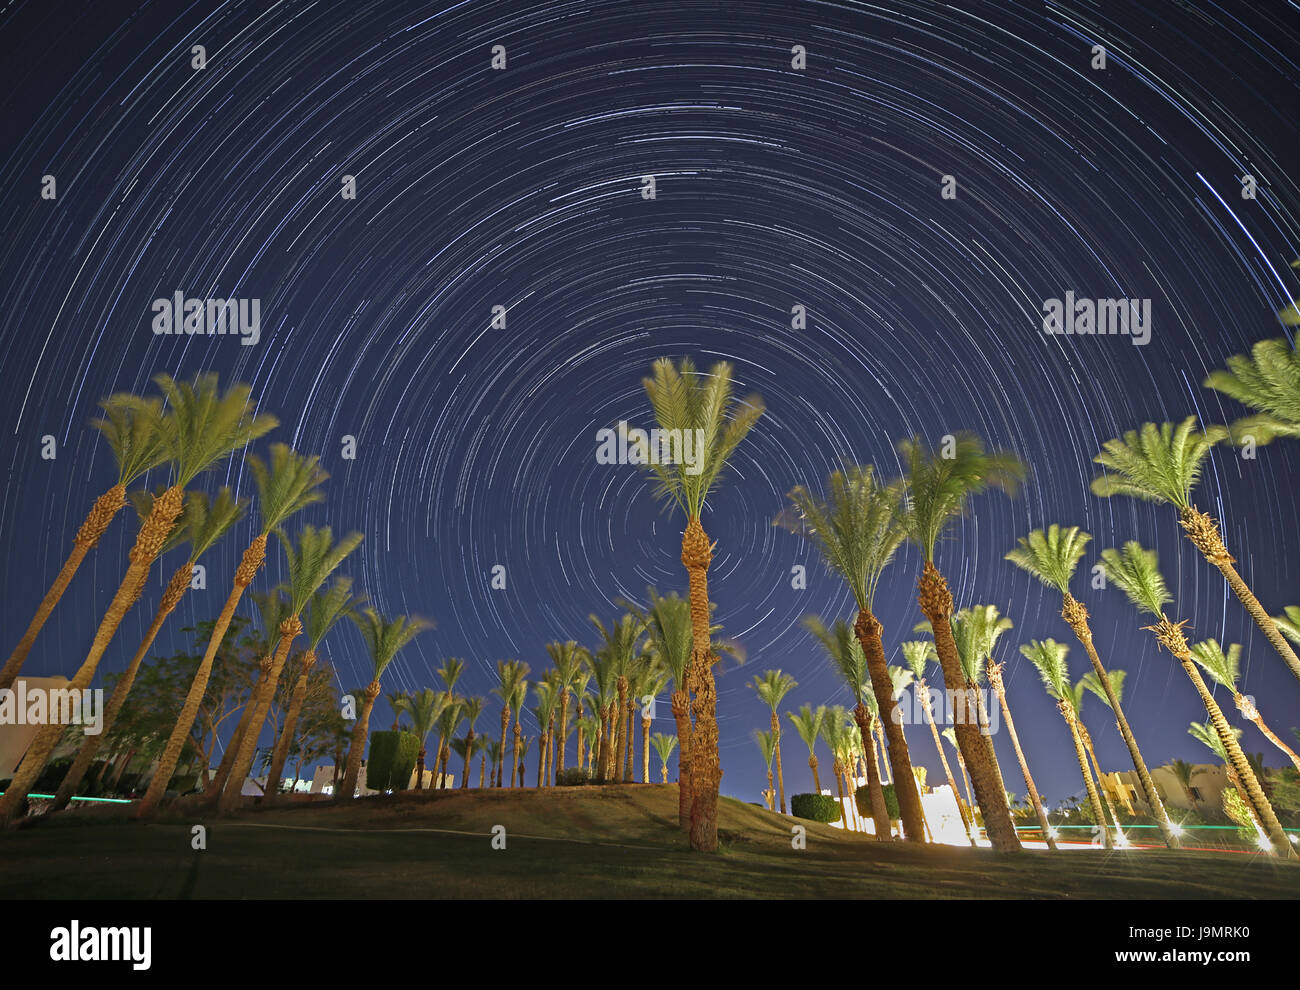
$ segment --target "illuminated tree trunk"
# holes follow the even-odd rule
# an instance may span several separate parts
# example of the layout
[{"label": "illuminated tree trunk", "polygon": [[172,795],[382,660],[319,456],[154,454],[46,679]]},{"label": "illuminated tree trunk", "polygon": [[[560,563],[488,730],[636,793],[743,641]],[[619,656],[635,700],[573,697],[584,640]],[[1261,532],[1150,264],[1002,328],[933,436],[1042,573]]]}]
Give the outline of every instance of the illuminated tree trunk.
[{"label": "illuminated tree trunk", "polygon": [[302,669],[295,683],[286,715],[285,722],[274,749],[268,775],[268,786],[273,782],[279,781],[290,750],[293,744],[299,717],[306,698],[310,673],[317,659],[315,651],[309,648],[302,656]]},{"label": "illuminated tree trunk", "polygon": [[361,762],[367,741],[369,719],[375,702],[381,690],[380,682],[376,679],[368,685],[363,695],[363,704],[353,729],[352,738],[347,760],[347,765],[341,789],[336,792],[336,803],[355,797]]},{"label": "illuminated tree trunk", "polygon": [[692,789],[690,847],[697,851],[713,852],[717,850],[717,803],[722,772],[719,759],[716,707],[716,687],[712,666],[715,659],[712,652],[707,572],[711,563],[713,547],[697,518],[690,518],[684,532],[681,559],[688,572],[690,610],[693,638],[690,679],[687,687],[693,697],[694,726],[691,734],[690,770]]},{"label": "illuminated tree trunk", "polygon": [[986,662],[989,680],[998,700],[1028,791],[1033,806],[1048,847],[1053,850],[1057,849],[1051,826],[1022,749],[1006,699],[1005,688],[1002,678],[1002,665],[994,663],[990,656]]},{"label": "illuminated tree trunk", "polygon": [[972,847],[977,845],[971,823],[968,817],[943,747],[941,739],[933,718],[928,686],[923,678],[916,683],[920,692],[926,720],[930,728],[948,782],[958,809],[965,830]]},{"label": "illuminated tree trunk", "polygon": [[866,772],[869,801],[876,840],[883,841],[891,837],[890,821],[877,766],[872,736],[871,713],[865,702],[859,701],[854,709],[854,719],[858,726],[866,762]]}]

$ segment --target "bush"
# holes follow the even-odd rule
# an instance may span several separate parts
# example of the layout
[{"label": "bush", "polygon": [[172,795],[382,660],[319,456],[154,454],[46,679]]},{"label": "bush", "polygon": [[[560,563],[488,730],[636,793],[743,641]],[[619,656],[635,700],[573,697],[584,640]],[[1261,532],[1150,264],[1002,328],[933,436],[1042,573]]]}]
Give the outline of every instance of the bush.
[{"label": "bush", "polygon": [[[898,821],[900,817],[899,805],[896,792],[893,784],[884,784],[882,790],[887,811],[890,821]],[[867,785],[861,785],[855,791],[855,801],[859,814],[864,818],[872,818],[872,812],[869,789]]]},{"label": "bush", "polygon": [[792,795],[790,807],[793,816],[818,822],[827,823],[842,819],[842,808],[834,796],[820,794],[805,793]]},{"label": "bush", "polygon": [[417,762],[420,745],[419,739],[412,733],[400,731],[377,731],[372,733],[367,768],[366,787],[376,791],[407,789]]},{"label": "bush", "polygon": [[590,771],[584,768],[569,767],[557,775],[557,786],[582,786],[591,783]]}]

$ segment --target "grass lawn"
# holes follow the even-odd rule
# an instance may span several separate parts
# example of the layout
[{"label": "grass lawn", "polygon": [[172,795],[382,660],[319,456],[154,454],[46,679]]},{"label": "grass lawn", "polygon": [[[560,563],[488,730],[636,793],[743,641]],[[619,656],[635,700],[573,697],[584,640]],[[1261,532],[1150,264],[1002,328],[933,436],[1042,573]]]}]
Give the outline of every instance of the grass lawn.
[{"label": "grass lawn", "polygon": [[[0,835],[0,898],[587,898],[810,898],[1300,898],[1300,867],[1260,855],[1152,850],[1030,850],[1005,856],[984,849],[880,843],[807,821],[807,849],[792,849],[790,827],[798,821],[728,798],[720,799],[721,852],[715,856],[692,854],[676,827],[677,788],[672,784],[548,789],[424,792],[360,799],[339,807],[326,803],[250,808],[225,819],[174,807],[152,824],[126,820],[123,806],[85,808]],[[207,828],[207,849],[191,849],[191,828],[198,823]],[[490,832],[497,824],[506,828],[506,849],[494,851]]]}]

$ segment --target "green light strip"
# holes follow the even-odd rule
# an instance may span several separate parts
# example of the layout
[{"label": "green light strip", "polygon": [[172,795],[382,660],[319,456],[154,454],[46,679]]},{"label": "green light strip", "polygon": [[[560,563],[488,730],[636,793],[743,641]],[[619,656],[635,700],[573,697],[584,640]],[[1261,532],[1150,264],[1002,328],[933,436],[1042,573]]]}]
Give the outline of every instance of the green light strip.
[{"label": "green light strip", "polygon": [[[70,801],[109,803],[118,803],[129,804],[133,802],[129,799],[111,799],[73,796]],[[52,799],[56,796],[52,794],[47,794],[29,793],[28,798]],[[0,792],[0,796],[3,796],[4,792]]]}]

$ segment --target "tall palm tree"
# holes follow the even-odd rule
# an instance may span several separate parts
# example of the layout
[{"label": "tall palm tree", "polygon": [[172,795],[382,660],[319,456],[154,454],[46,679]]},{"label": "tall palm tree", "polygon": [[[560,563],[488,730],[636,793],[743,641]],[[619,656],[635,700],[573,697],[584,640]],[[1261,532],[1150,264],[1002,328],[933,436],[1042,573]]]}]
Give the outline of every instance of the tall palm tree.
[{"label": "tall palm tree", "polygon": [[[1168,765],[1169,770],[1182,788],[1192,810],[1197,810],[1198,802],[1193,789],[1193,778],[1201,772],[1193,764],[1180,759],[1174,759]],[[1217,743],[1217,735],[1215,739]]]},{"label": "tall palm tree", "polygon": [[[204,493],[192,492],[187,494],[181,518],[163,546],[165,550],[186,542],[189,546],[188,559],[173,575],[164,592],[152,623],[128,666],[119,679],[104,709],[99,733],[88,736],[60,785],[50,808],[51,813],[67,806],[115,722],[146,656],[162,626],[191,586],[195,567],[204,554],[244,515],[248,500],[236,500],[229,488],[222,488],[212,501]],[[130,494],[142,522],[147,518],[152,508],[152,496],[146,492]]]},{"label": "tall palm tree", "polygon": [[660,759],[661,767],[662,783],[668,783],[668,763],[678,742],[677,737],[656,732],[651,738],[651,743]]},{"label": "tall palm tree", "polygon": [[1045,530],[1035,530],[1019,540],[1019,546],[1008,553],[1006,558],[1048,586],[1054,588],[1062,595],[1063,605],[1061,615],[1084,648],[1096,678],[1127,747],[1146,801],[1152,812],[1167,848],[1179,848],[1179,843],[1116,692],[1095,647],[1086,607],[1071,595],[1070,582],[1092,536],[1077,526],[1065,528],[1053,523]]},{"label": "tall palm tree", "polygon": [[464,699],[449,690],[442,692],[445,703],[435,722],[440,738],[439,754],[435,760],[432,787],[439,789],[447,789],[448,767],[451,753],[450,742],[465,714]]},{"label": "tall palm tree", "polygon": [[1122,846],[1129,844],[1122,828],[1122,824],[1106,783],[1106,778],[1102,770],[1086,724],[1082,717],[1082,707],[1088,690],[1083,677],[1072,687],[1072,704],[1077,716],[1077,727],[1086,752],[1090,759],[1101,798],[1109,816],[1108,821],[1113,825],[1116,842]]},{"label": "tall palm tree", "polygon": [[829,475],[826,498],[816,497],[803,486],[796,486],[788,495],[797,519],[789,519],[787,524],[814,543],[828,568],[842,577],[853,594],[858,610],[853,629],[862,651],[884,734],[888,737],[888,757],[905,840],[925,842],[922,810],[901,720],[894,718],[895,700],[882,640],[883,626],[873,612],[874,598],[881,577],[905,538],[902,482],[883,484],[876,478],[873,466],[850,466]]},{"label": "tall palm tree", "polygon": [[[422,790],[427,753],[427,739],[443,715],[451,701],[450,693],[437,691],[431,688],[425,688],[412,694],[406,695],[397,702],[410,718],[412,725],[411,732],[418,738],[420,745],[418,753],[415,780],[415,790]],[[467,749],[463,754],[466,758],[467,767],[470,754]],[[437,762],[433,777],[437,777]]]},{"label": "tall palm tree", "polygon": [[1092,492],[1102,496],[1125,495],[1144,500],[1167,503],[1175,507],[1186,536],[1201,553],[1222,574],[1244,607],[1294,674],[1300,680],[1300,659],[1233,565],[1235,561],[1222,541],[1217,521],[1191,503],[1192,491],[1200,478],[1207,457],[1214,444],[1229,432],[1220,426],[1201,432],[1195,430],[1195,417],[1189,417],[1180,423],[1144,424],[1139,430],[1129,431],[1121,438],[1107,441],[1093,460],[1109,471],[1092,480]]},{"label": "tall palm tree", "polygon": [[[830,630],[819,616],[809,615],[800,620],[802,624],[821,644],[833,668],[848,687],[854,702],[853,718],[858,726],[867,765],[867,784],[876,839],[885,839],[891,836],[890,822],[879,773],[872,734],[872,715],[875,699],[867,670],[867,661],[859,638],[843,619],[837,619]],[[922,834],[917,841],[924,841]],[[909,761],[909,779],[911,774]]]},{"label": "tall palm tree", "polygon": [[521,764],[527,751],[528,741],[522,737],[521,722],[522,711],[527,698],[529,683],[526,679],[521,679],[516,687],[514,696],[511,700],[515,715],[515,720],[513,728],[513,735],[511,787],[515,787],[518,779],[518,786],[523,787],[523,768]]},{"label": "tall palm tree", "polygon": [[487,738],[485,744],[485,755],[491,764],[492,772],[488,779],[488,786],[501,786],[493,782],[498,778],[502,759],[503,750],[501,742],[495,739]]},{"label": "tall palm tree", "polygon": [[649,706],[641,705],[641,700],[648,697],[654,699],[666,689],[670,675],[661,665],[648,659],[644,665],[637,691],[638,704],[641,708],[642,752],[641,783],[650,783],[650,731],[652,723]]},{"label": "tall palm tree", "polygon": [[1191,645],[1192,658],[1212,679],[1232,693],[1234,702],[1244,718],[1252,723],[1278,748],[1286,755],[1296,769],[1300,771],[1300,756],[1292,749],[1265,724],[1252,698],[1242,695],[1238,687],[1239,675],[1239,659],[1242,648],[1240,644],[1230,644],[1226,653],[1214,638]]},{"label": "tall palm tree", "polygon": [[[854,829],[849,817],[845,801],[846,755],[853,747],[848,738],[850,732],[857,733],[855,721],[846,708],[835,706],[828,710],[821,727],[821,735],[832,755],[832,771],[835,778],[841,813],[842,826],[846,832]],[[886,831],[883,836],[877,831],[876,839],[889,838],[893,835],[886,812]]]},{"label": "tall palm tree", "polygon": [[434,627],[432,622],[421,618],[408,616],[384,617],[369,606],[351,616],[361,634],[371,661],[373,677],[363,693],[362,704],[353,729],[344,779],[340,790],[336,794],[336,802],[354,797],[358,781],[361,762],[367,739],[370,715],[375,701],[381,690],[380,678],[399,652],[421,632]]},{"label": "tall palm tree", "polygon": [[770,708],[770,733],[773,739],[780,814],[786,814],[786,805],[780,747],[781,729],[778,714],[778,710],[784,699],[798,684],[793,677],[778,669],[765,671],[762,676],[755,676],[751,685],[761,701]]},{"label": "tall palm tree", "polygon": [[40,603],[24,634],[0,671],[0,691],[11,688],[35,640],[86,556],[95,548],[117,513],[126,504],[126,488],[143,474],[167,461],[168,451],[163,430],[162,405],[160,399],[140,400],[133,396],[116,395],[99,403],[104,412],[103,418],[91,422],[108,444],[117,469],[115,484],[96,499],[73,540],[73,547],[61,569]]},{"label": "tall palm tree", "polygon": [[569,705],[572,691],[585,663],[587,651],[574,640],[562,642],[558,641],[546,644],[546,649],[556,671],[559,690],[560,732],[556,763],[557,778],[566,769],[566,745],[569,729]]},{"label": "tall palm tree", "polygon": [[753,737],[756,745],[764,761],[768,781],[767,788],[762,794],[765,806],[770,811],[774,811],[775,795],[772,764],[774,741],[773,735],[770,731],[754,730]]},{"label": "tall palm tree", "polygon": [[596,722],[595,736],[590,736],[595,764],[592,768],[592,779],[599,783],[607,783],[611,778],[611,752],[613,748],[613,731],[612,722],[614,709],[617,703],[617,659],[613,651],[605,645],[589,653],[588,662],[595,688],[593,703]]},{"label": "tall palm tree", "polygon": [[940,734],[942,739],[946,740],[956,753],[965,789],[966,810],[971,822],[971,839],[972,845],[977,845],[977,840],[979,824],[975,817],[976,802],[972,792],[970,780],[958,742],[954,727],[947,727]]},{"label": "tall palm tree", "polygon": [[[985,450],[982,440],[972,433],[961,432],[940,450],[932,451],[917,437],[899,444],[907,472],[907,510],[904,521],[909,541],[921,552],[923,567],[918,583],[918,604],[931,626],[946,689],[961,690],[965,681],[950,624],[954,609],[952,594],[934,562],[935,544],[954,519],[963,512],[970,497],[992,487],[1014,494],[1025,467],[1012,453]],[[969,719],[955,724],[955,736],[984,818],[984,825],[994,849],[1007,852],[1021,848],[997,771],[991,738]]]},{"label": "tall palm tree", "polygon": [[648,589],[650,606],[645,615],[649,651],[672,681],[671,709],[676,725],[679,748],[678,769],[679,826],[684,830],[689,830],[693,794],[689,783],[689,759],[692,725],[687,680],[690,669],[693,645],[693,633],[689,600],[680,598],[675,591],[663,597],[653,587]]},{"label": "tall palm tree", "polygon": [[938,754],[966,833],[972,846],[976,845],[972,826],[941,742],[940,735],[934,720],[928,684],[924,676],[927,665],[931,661],[939,663],[933,640],[904,641],[900,647],[906,664],[914,676],[914,682],[919,693],[921,705],[926,720],[929,725]]},{"label": "tall palm tree", "polygon": [[1027,785],[1030,802],[1038,819],[1048,848],[1056,851],[1055,832],[1051,825],[1021,746],[1009,708],[1002,672],[1005,663],[996,663],[990,654],[986,660],[986,665],[988,680],[998,700],[1006,727],[1022,771],[1022,775]]},{"label": "tall palm tree", "polygon": [[[436,672],[446,686],[445,692],[450,700],[454,698],[455,685],[464,672],[465,662],[458,658],[450,658]],[[440,770],[445,770],[450,754],[448,743],[454,729],[440,732],[438,750],[434,762],[434,788],[443,786],[443,779],[439,775]]]},{"label": "tall palm tree", "polygon": [[820,737],[827,710],[824,706],[819,706],[815,711],[805,703],[798,713],[788,712],[787,717],[795,727],[797,733],[809,749],[809,765],[814,781],[815,793],[821,794],[821,787],[815,750],[816,744]]},{"label": "tall palm tree", "polygon": [[135,811],[136,818],[150,815],[160,802],[187,740],[205,694],[217,652],[244,592],[264,563],[267,540],[270,534],[292,515],[306,506],[320,501],[324,496],[317,490],[329,475],[319,467],[317,456],[303,457],[284,444],[271,444],[269,463],[252,454],[247,458],[257,489],[261,529],[245,550],[234,576],[232,589],[215,623],[204,655],[197,669],[178,718],[165,746],[147,792]]},{"label": "tall palm tree", "polygon": [[555,708],[558,704],[558,693],[553,680],[545,677],[534,683],[533,690],[536,703],[532,713],[539,724],[537,786],[540,790],[547,785],[547,777],[545,765],[550,743],[549,728],[553,722]]},{"label": "tall palm tree", "polygon": [[[198,375],[193,383],[177,383],[165,374],[154,379],[167,397],[168,408],[160,427],[171,473],[170,484],[153,502],[150,513],[141,526],[121,582],[98,627],[87,656],[65,689],[78,692],[88,689],[103,656],[128,610],[142,594],[149,574],[182,511],[185,490],[201,472],[213,468],[279,423],[273,416],[254,413],[249,404],[250,388],[238,383],[222,394],[215,374]],[[0,802],[0,823],[11,819],[44,769],[67,727],[50,723],[38,731]]]},{"label": "tall palm tree", "polygon": [[711,650],[710,612],[707,574],[715,547],[702,528],[701,513],[729,458],[765,411],[762,401],[756,394],[738,402],[732,400],[732,364],[720,361],[705,375],[686,357],[676,366],[667,357],[655,361],[652,376],[642,380],[659,427],[671,436],[696,439],[693,459],[651,457],[647,441],[635,443],[657,481],[656,494],[680,508],[687,520],[682,541],[681,560],[688,573],[693,639],[693,650],[688,687],[692,699],[694,722],[690,743],[689,768],[692,797],[690,846],[696,851],[717,851],[717,804],[721,774],[717,738],[716,687],[712,665],[717,660]]},{"label": "tall palm tree", "polygon": [[503,707],[500,718],[501,730],[499,746],[500,750],[493,763],[496,768],[496,779],[495,786],[499,788],[503,786],[503,775],[505,755],[508,751],[507,738],[511,713],[511,704],[517,693],[519,685],[531,670],[528,664],[517,660],[497,660],[497,669],[499,685],[491,690],[501,698]]},{"label": "tall palm tree", "polygon": [[482,744],[476,744],[475,726],[484,709],[486,701],[482,696],[474,696],[463,699],[463,717],[467,724],[467,732],[465,738],[467,747],[461,789],[469,788],[470,764],[473,753],[478,751]]},{"label": "tall palm tree", "polygon": [[241,804],[243,784],[252,769],[260,734],[293,642],[303,631],[301,616],[325,581],[360,544],[363,538],[360,532],[351,532],[335,543],[331,527],[316,528],[308,524],[301,528],[296,541],[291,541],[281,529],[276,531],[277,539],[286,556],[288,576],[287,589],[291,606],[290,614],[280,625],[278,643],[270,671],[258,681],[248,703],[251,714],[229,777],[217,801],[217,810],[225,814]]},{"label": "tall palm tree", "polygon": [[1037,668],[1048,695],[1057,702],[1057,707],[1069,729],[1094,820],[1101,832],[1105,849],[1113,849],[1114,841],[1106,822],[1106,816],[1088,762],[1079,728],[1079,719],[1067,661],[1068,645],[1057,643],[1053,638],[1042,641],[1035,640],[1020,646],[1021,653]]},{"label": "tall palm tree", "polygon": [[610,716],[612,739],[612,750],[610,764],[610,779],[622,781],[624,772],[623,750],[627,740],[624,715],[628,698],[629,678],[633,664],[643,651],[643,638],[646,628],[645,619],[632,612],[626,612],[608,628],[593,614],[589,618],[600,636],[601,643],[596,652],[611,664],[618,696]]},{"label": "tall palm tree", "polygon": [[[1118,702],[1122,702],[1124,681],[1126,677],[1126,671],[1119,669],[1108,669],[1107,674],[1110,689],[1108,692],[1095,671],[1089,671],[1075,684],[1075,693],[1079,700],[1079,709],[1081,710],[1084,690],[1091,693],[1109,707],[1111,695]],[[1103,793],[1109,804],[1109,793],[1105,787],[1105,780],[1091,742],[1090,733],[1083,727],[1083,737],[1094,764]],[[1111,808],[1118,834],[1122,837],[1119,820]],[[1133,809],[1121,792],[1121,797],[1131,814]]]},{"label": "tall palm tree", "polygon": [[328,589],[314,591],[305,610],[304,630],[308,639],[308,645],[301,657],[299,674],[295,682],[283,726],[273,752],[267,779],[269,784],[279,781],[293,741],[298,721],[307,694],[310,674],[318,658],[317,652],[326,634],[342,619],[351,615],[364,599],[351,594],[352,580],[345,577],[335,580]]},{"label": "tall palm tree", "polygon": [[1152,631],[1158,643],[1170,652],[1180,663],[1195,687],[1234,769],[1245,788],[1244,795],[1255,808],[1277,855],[1291,859],[1297,858],[1294,851],[1230,727],[1200,674],[1182,630],[1186,620],[1174,623],[1164,614],[1164,606],[1173,600],[1159,569],[1155,551],[1147,551],[1136,541],[1128,541],[1120,551],[1113,548],[1102,551],[1101,560],[1107,578],[1121,589],[1140,612],[1154,615],[1156,625],[1144,627]]},{"label": "tall palm tree", "polygon": [[[1212,751],[1222,763],[1231,787],[1247,814],[1248,822],[1242,821],[1240,816],[1234,813],[1230,807],[1228,794],[1225,790],[1223,809],[1233,820],[1244,826],[1252,824],[1262,843],[1271,842],[1261,818],[1259,811],[1250,799],[1225,747],[1217,731],[1210,722],[1203,724],[1194,722],[1189,725],[1188,733]],[[1233,726],[1231,731],[1234,738],[1239,738],[1242,731]]]},{"label": "tall palm tree", "polygon": [[[968,702],[965,716],[958,708],[957,723],[969,717],[969,709],[973,709],[980,731],[989,741],[993,767],[999,781],[1003,783],[1003,795],[1005,800],[1006,788],[994,746],[987,712],[980,687],[986,675],[985,662],[990,658],[997,639],[1012,626],[1011,619],[1001,616],[995,605],[978,605],[957,611],[951,621],[953,636],[965,681],[963,698]],[[922,632],[926,627],[924,622],[913,631]]]}]

